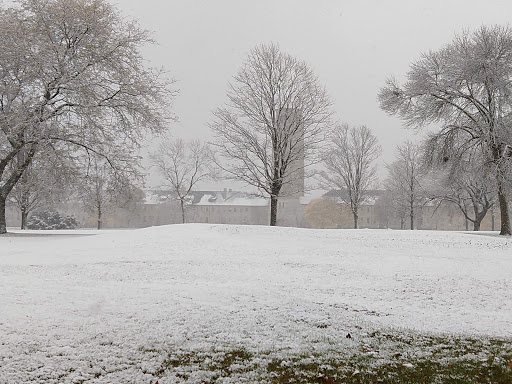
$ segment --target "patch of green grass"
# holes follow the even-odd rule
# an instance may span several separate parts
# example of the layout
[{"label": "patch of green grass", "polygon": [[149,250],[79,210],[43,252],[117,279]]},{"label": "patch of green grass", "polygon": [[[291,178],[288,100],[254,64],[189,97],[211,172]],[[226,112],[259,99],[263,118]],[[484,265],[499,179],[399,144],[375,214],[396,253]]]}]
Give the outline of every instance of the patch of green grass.
[{"label": "patch of green grass", "polygon": [[233,365],[236,364],[243,366],[243,364],[251,359],[253,355],[242,348],[243,349],[236,349],[221,355],[218,359],[214,360],[209,366],[210,369],[220,371],[221,376],[230,376],[232,371]]},{"label": "patch of green grass", "polygon": [[229,377],[235,372],[239,373],[245,372],[251,368],[245,368],[245,364],[252,359],[253,355],[243,348],[225,351],[193,352],[183,352],[173,353],[168,356],[159,368],[153,375],[157,377],[161,376],[166,372],[173,371],[177,377],[187,380],[190,376],[190,372],[197,371],[210,372],[209,378],[201,381],[204,383],[214,382],[221,377]]},{"label": "patch of green grass", "polygon": [[169,375],[185,382],[195,382],[193,378],[201,377],[198,383],[213,384],[222,382],[228,378],[235,382],[281,384],[288,383],[305,384],[316,383],[320,384],[417,383],[469,384],[478,383],[512,384],[512,340],[466,338],[416,335],[409,333],[388,333],[374,332],[361,338],[355,337],[348,342],[338,345],[330,343],[323,351],[309,350],[294,353],[288,350],[259,352],[249,350],[243,347],[220,350],[214,348],[208,351],[184,351],[170,353],[159,369],[154,374],[157,378]]}]

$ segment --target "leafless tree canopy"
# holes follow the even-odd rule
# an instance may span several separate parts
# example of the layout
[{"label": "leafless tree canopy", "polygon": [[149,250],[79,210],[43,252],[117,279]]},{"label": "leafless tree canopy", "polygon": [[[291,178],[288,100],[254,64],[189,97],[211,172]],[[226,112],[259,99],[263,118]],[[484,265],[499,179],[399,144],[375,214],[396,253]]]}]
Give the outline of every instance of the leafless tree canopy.
[{"label": "leafless tree canopy", "polygon": [[220,155],[225,161],[221,166],[229,176],[253,186],[271,198],[271,225],[275,225],[277,210],[277,200],[284,184],[297,184],[297,179],[303,177],[305,167],[317,160],[314,156],[315,150],[324,139],[325,130],[331,123],[331,103],[324,88],[319,83],[318,79],[306,63],[280,51],[276,44],[258,46],[252,50],[228,89],[228,103],[214,112],[214,120],[210,125],[216,138],[215,145]]},{"label": "leafless tree canopy", "polygon": [[187,142],[179,138],[175,139],[167,139],[161,142],[160,146],[151,156],[151,161],[165,181],[171,189],[176,198],[180,202],[182,214],[182,222],[186,222],[185,211],[185,206],[186,200],[193,188],[200,182],[209,179],[213,176],[213,171],[210,165],[211,158],[208,146],[202,143],[198,140],[194,140]]},{"label": "leafless tree canopy", "polygon": [[[12,206],[14,206],[21,212],[21,228],[25,230],[28,217],[34,211],[44,207],[52,207],[67,200],[72,194],[77,183],[77,166],[72,158],[61,152],[57,146],[53,146],[49,148],[40,147],[38,151],[9,195],[8,203]],[[18,162],[24,160],[23,152],[20,152],[15,161],[10,164],[9,167],[18,167]]]},{"label": "leafless tree canopy", "polygon": [[119,172],[109,164],[103,156],[93,155],[77,187],[78,197],[86,211],[96,215],[97,219],[97,229],[103,228],[103,218],[105,214],[113,211],[117,208],[125,208],[142,201],[141,191],[128,176],[127,172]]},{"label": "leafless tree canopy", "polygon": [[424,174],[422,151],[419,146],[408,141],[397,147],[396,160],[387,166],[388,172],[388,176],[384,184],[387,191],[391,192],[394,204],[398,212],[397,213],[401,221],[401,226],[404,230],[407,216],[409,218],[410,226],[410,230],[414,229],[414,222],[417,209],[422,205],[425,196],[420,182]]},{"label": "leafless tree canopy", "polygon": [[[69,153],[73,155],[96,153],[106,158],[112,166],[133,162],[137,147],[145,130],[160,131],[165,126],[169,116],[168,110],[173,94],[168,88],[169,82],[161,71],[144,67],[140,51],[141,45],[153,42],[148,32],[138,27],[137,23],[125,21],[112,6],[103,0],[19,0],[17,7],[0,9],[0,146],[0,212],[4,211],[3,203],[40,147],[59,143],[67,145]],[[22,150],[25,160],[14,167],[8,167]],[[0,216],[0,232],[5,233],[5,218]]]},{"label": "leafless tree canopy", "polygon": [[463,148],[480,147],[493,164],[497,184],[502,220],[501,234],[511,234],[506,192],[503,181],[509,167],[512,139],[511,122],[512,102],[512,28],[499,26],[489,27],[484,26],[473,32],[464,32],[443,48],[423,55],[421,59],[411,65],[406,84],[400,85],[394,79],[390,79],[379,95],[381,107],[389,113],[399,115],[409,127],[417,127],[431,123],[440,123],[442,127],[438,134],[439,142],[443,144],[449,153],[453,151],[452,144],[463,142]]},{"label": "leafless tree canopy", "polygon": [[375,185],[376,179],[376,169],[374,163],[381,153],[381,147],[369,128],[365,126],[355,127],[350,128],[347,124],[336,127],[333,131],[330,138],[330,148],[326,152],[324,158],[324,162],[328,171],[322,173],[322,184],[329,188],[333,188],[341,192],[340,197],[348,202],[354,218],[354,228],[358,228],[358,216],[359,208],[368,190]]},{"label": "leafless tree canopy", "polygon": [[441,206],[445,204],[452,204],[459,208],[466,219],[466,223],[471,222],[475,231],[479,230],[482,221],[488,212],[495,204],[497,195],[496,180],[493,173],[492,166],[479,147],[473,148],[465,148],[461,152],[460,148],[464,146],[465,142],[460,143],[452,142],[449,148],[437,144],[438,135],[434,135],[427,141],[426,152],[427,165],[431,170],[428,177],[429,183],[423,185],[430,198]]}]

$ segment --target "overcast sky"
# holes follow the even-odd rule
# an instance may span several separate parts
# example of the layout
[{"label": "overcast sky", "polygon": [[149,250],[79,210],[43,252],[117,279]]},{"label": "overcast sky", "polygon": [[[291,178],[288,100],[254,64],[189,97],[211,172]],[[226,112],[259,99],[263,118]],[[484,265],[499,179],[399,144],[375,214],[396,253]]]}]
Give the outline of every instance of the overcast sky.
[{"label": "overcast sky", "polygon": [[[233,77],[251,49],[258,44],[273,42],[278,43],[283,51],[307,62],[319,77],[333,100],[336,120],[354,125],[366,125],[373,130],[383,148],[382,162],[393,161],[395,146],[410,138],[418,140],[418,135],[404,128],[398,118],[388,116],[379,109],[376,97],[386,78],[392,75],[403,78],[411,62],[419,58],[421,53],[439,49],[463,29],[473,29],[485,24],[507,24],[512,16],[512,1],[485,0],[432,0],[426,1],[404,0],[369,1],[361,0],[113,0],[119,10],[128,17],[138,19],[142,27],[152,30],[159,45],[144,49],[144,55],[153,65],[165,67],[176,80],[179,93],[174,105],[174,112],[180,121],[170,127],[176,137],[210,139],[207,123],[211,118],[211,111],[226,102],[227,84]],[[153,176],[149,184],[156,184]]]}]

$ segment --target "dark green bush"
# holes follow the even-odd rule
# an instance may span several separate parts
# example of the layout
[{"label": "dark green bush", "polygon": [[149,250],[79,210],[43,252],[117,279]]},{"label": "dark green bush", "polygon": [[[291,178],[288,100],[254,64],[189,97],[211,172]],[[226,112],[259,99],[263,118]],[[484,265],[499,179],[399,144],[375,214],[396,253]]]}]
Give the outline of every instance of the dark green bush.
[{"label": "dark green bush", "polygon": [[64,216],[59,213],[55,211],[38,211],[31,215],[27,223],[27,228],[30,229],[48,230],[63,229],[74,229],[78,227],[78,222],[74,216]]}]

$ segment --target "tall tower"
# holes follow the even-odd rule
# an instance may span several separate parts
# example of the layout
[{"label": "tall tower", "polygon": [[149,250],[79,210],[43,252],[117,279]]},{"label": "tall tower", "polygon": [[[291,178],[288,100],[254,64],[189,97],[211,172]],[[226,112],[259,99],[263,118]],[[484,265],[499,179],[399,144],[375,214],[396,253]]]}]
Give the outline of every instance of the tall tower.
[{"label": "tall tower", "polygon": [[299,111],[295,109],[287,108],[281,111],[278,122],[279,134],[286,143],[284,150],[285,158],[292,159],[288,164],[280,194],[284,198],[298,198],[304,195],[305,187],[305,175],[304,171],[305,161],[304,130],[304,126]]}]

